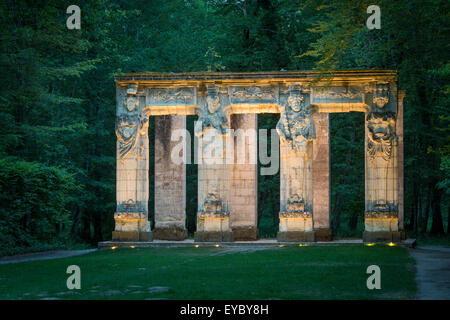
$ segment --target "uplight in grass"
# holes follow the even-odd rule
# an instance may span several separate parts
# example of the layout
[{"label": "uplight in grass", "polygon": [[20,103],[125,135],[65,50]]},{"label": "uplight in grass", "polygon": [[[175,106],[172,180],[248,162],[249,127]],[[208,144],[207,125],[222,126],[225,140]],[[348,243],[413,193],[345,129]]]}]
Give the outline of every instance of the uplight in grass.
[{"label": "uplight in grass", "polygon": [[217,248],[220,247],[219,244],[215,244],[216,249]]},{"label": "uplight in grass", "polygon": [[116,246],[111,247],[112,250],[114,250],[118,247]]},{"label": "uplight in grass", "polygon": [[199,245],[197,244],[196,243],[195,248],[199,248]]},{"label": "uplight in grass", "polygon": [[285,246],[281,244],[282,245],[279,245],[280,248]]},{"label": "uplight in grass", "polygon": [[370,247],[375,246],[375,243],[366,243],[365,246],[369,246]]},{"label": "uplight in grass", "polygon": [[130,248],[134,249],[136,247],[134,246],[130,246]]},{"label": "uplight in grass", "polygon": [[390,242],[386,244],[391,247],[396,246],[396,244],[392,242]]},{"label": "uplight in grass", "polygon": [[308,246],[308,244],[298,244],[299,247],[304,247]]}]

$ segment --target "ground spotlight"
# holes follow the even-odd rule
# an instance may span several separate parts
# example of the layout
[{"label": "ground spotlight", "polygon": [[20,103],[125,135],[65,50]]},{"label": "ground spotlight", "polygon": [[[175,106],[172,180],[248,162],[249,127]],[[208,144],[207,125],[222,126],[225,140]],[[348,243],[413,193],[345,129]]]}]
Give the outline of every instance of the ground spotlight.
[{"label": "ground spotlight", "polygon": [[390,242],[386,244],[391,247],[396,246],[396,244],[392,242]]}]

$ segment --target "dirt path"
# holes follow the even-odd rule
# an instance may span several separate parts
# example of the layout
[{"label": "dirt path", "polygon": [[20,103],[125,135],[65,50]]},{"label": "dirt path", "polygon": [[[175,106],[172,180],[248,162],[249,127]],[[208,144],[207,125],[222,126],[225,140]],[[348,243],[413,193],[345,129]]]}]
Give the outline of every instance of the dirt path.
[{"label": "dirt path", "polygon": [[418,286],[418,299],[441,299],[450,300],[450,247],[426,246],[419,246],[414,249],[409,250],[411,255],[416,261],[416,269],[417,267],[416,279]]},{"label": "dirt path", "polygon": [[0,257],[0,264],[4,264],[22,262],[29,261],[44,260],[68,257],[85,254],[96,250],[98,249],[87,249],[83,250],[61,250],[49,251],[33,253],[11,256]]}]

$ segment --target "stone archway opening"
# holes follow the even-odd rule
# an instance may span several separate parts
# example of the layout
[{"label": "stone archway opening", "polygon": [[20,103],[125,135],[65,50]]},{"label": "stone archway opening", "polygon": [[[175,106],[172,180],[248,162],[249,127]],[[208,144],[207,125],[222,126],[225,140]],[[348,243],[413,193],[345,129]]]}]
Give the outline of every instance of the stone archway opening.
[{"label": "stone archway opening", "polygon": [[354,112],[350,113],[336,113],[330,114],[330,189],[331,193],[330,198],[330,228],[334,238],[360,238],[364,229],[364,151],[364,120],[365,114],[361,112]]}]

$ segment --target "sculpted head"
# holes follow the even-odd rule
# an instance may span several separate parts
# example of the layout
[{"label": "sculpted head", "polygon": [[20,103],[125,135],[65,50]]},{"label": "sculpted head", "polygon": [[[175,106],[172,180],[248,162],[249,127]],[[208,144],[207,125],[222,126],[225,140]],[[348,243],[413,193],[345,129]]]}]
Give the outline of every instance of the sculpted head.
[{"label": "sculpted head", "polygon": [[389,140],[393,138],[393,136],[395,125],[395,115],[389,112],[390,113],[385,113],[381,114],[377,113],[371,113],[367,118],[369,133],[374,141],[380,142]]},{"label": "sculpted head", "polygon": [[299,112],[303,108],[304,104],[304,98],[300,93],[296,92],[297,93],[291,92],[287,101],[288,106],[295,112]]},{"label": "sculpted head", "polygon": [[209,112],[212,114],[216,112],[220,107],[220,101],[218,96],[216,95],[207,95],[206,100],[207,107]]},{"label": "sculpted head", "polygon": [[385,83],[387,84],[376,84],[373,99],[373,103],[377,105],[378,108],[382,108],[388,103],[389,99],[389,84]]}]

